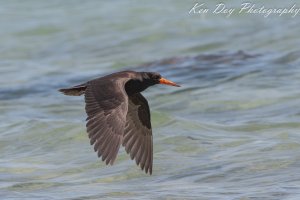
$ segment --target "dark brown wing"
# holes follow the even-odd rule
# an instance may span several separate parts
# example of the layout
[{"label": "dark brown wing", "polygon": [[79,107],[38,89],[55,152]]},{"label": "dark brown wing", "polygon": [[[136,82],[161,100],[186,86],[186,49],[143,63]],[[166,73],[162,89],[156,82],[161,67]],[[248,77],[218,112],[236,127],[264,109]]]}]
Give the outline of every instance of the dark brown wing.
[{"label": "dark brown wing", "polygon": [[98,157],[102,156],[102,161],[106,161],[106,164],[110,163],[112,165],[116,158],[121,144],[123,139],[124,131],[126,122],[126,118],[128,107],[128,97],[125,91],[124,86],[125,80],[121,79],[119,80],[97,79],[92,81],[88,82],[87,87],[85,92],[86,112],[88,116],[86,126],[91,145],[94,145],[94,150],[98,152]]},{"label": "dark brown wing", "polygon": [[129,96],[128,103],[128,111],[126,119],[126,124],[123,143],[125,147],[126,152],[130,154],[131,158],[136,160],[136,164],[140,166],[147,173],[152,174],[153,152],[152,133],[150,117],[150,112],[147,100],[139,93]]}]

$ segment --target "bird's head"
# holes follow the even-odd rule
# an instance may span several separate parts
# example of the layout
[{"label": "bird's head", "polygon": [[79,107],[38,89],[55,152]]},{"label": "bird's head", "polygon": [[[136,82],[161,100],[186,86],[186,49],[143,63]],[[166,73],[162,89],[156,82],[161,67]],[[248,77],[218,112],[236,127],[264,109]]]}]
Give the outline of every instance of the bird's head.
[{"label": "bird's head", "polygon": [[152,85],[159,84],[163,84],[173,86],[179,87],[181,86],[173,82],[162,77],[159,73],[153,72],[143,72],[141,73],[143,81],[144,82],[150,86]]},{"label": "bird's head", "polygon": [[143,91],[149,87],[158,84],[163,84],[172,86],[181,87],[175,83],[164,78],[158,73],[154,72],[138,72],[128,71],[127,74],[128,72],[131,76],[131,80],[126,83],[125,87],[127,94],[131,95],[132,94]]}]

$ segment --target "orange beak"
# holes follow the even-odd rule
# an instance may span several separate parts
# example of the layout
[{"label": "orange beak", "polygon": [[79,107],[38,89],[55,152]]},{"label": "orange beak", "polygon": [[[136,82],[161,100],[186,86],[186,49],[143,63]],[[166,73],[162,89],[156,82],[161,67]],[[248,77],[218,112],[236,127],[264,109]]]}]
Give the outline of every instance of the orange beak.
[{"label": "orange beak", "polygon": [[181,86],[177,84],[164,78],[160,78],[159,81],[160,84],[163,84],[173,86],[179,87]]}]

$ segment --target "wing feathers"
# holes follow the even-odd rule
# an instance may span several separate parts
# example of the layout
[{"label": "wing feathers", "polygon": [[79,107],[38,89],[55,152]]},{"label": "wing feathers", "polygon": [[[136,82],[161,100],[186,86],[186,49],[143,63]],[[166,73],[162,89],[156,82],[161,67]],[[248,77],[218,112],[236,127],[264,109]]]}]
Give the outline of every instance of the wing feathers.
[{"label": "wing feathers", "polygon": [[124,88],[124,84],[121,84],[117,81],[106,81],[104,82],[100,79],[96,79],[96,80],[88,82],[85,92],[86,112],[88,116],[86,126],[91,145],[94,145],[94,149],[106,164],[113,164],[117,156],[119,149],[121,142],[122,144],[126,120],[126,116],[128,108],[128,98]]},{"label": "wing feathers", "polygon": [[147,173],[152,173],[152,132],[150,120],[150,113],[147,100],[139,93],[132,95],[128,97],[123,84],[121,84],[117,81],[111,82],[106,80],[104,83],[96,79],[96,80],[88,82],[85,92],[86,112],[88,116],[86,126],[91,145],[94,145],[94,150],[102,160],[107,164],[113,164],[117,156],[121,143],[125,148],[126,152],[130,155],[131,159],[135,159],[137,165],[139,165]]},{"label": "wing feathers", "polygon": [[129,96],[128,105],[128,111],[126,119],[127,119],[126,127],[123,142],[123,146],[125,146],[126,152],[130,154],[131,159],[135,159],[137,165],[140,165],[141,169],[148,173],[152,174],[152,132],[150,118],[150,112],[147,100],[139,93]]}]

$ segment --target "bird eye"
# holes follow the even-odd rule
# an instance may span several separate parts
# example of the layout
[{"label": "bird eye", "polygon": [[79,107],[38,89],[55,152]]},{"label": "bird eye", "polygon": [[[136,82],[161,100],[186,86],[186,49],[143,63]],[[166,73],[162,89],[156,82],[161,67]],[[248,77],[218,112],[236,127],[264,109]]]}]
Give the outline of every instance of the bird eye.
[{"label": "bird eye", "polygon": [[161,78],[160,75],[155,74],[153,77],[155,79],[160,79]]},{"label": "bird eye", "polygon": [[148,76],[150,79],[155,80],[159,80],[161,78],[160,74],[154,73],[149,73]]}]

